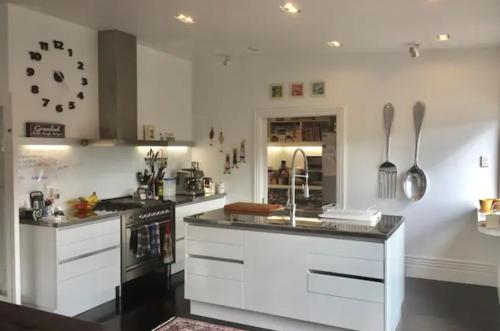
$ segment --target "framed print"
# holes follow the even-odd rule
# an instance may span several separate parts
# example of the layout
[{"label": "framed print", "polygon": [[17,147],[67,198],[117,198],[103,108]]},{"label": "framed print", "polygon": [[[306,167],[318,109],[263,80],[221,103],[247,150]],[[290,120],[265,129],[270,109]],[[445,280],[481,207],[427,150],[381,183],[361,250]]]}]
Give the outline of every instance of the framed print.
[{"label": "framed print", "polygon": [[271,84],[269,90],[270,98],[273,99],[282,99],[284,96],[284,85],[282,84]]},{"label": "framed print", "polygon": [[290,96],[294,98],[297,98],[304,97],[304,83],[300,82],[292,82],[290,85]]},{"label": "framed print", "polygon": [[311,86],[310,88],[311,92],[310,92],[312,97],[321,97],[325,96],[325,81],[313,81],[311,82]]}]

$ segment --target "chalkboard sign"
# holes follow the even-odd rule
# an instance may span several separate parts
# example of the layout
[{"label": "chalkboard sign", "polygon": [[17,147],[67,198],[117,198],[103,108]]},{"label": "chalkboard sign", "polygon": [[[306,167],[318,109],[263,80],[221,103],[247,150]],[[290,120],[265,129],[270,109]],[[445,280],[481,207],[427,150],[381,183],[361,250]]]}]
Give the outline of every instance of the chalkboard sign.
[{"label": "chalkboard sign", "polygon": [[26,125],[26,137],[52,138],[65,138],[65,124],[49,123],[27,122]]}]

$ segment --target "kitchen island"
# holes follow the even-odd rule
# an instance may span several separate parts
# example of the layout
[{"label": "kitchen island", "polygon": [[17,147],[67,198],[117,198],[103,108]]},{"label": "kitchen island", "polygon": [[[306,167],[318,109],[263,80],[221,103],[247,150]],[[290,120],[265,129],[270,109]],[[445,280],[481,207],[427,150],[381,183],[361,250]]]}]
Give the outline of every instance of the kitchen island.
[{"label": "kitchen island", "polygon": [[269,217],[226,213],[220,209],[200,215],[186,218],[186,259],[185,282],[186,299],[191,300],[191,313],[198,315],[276,330],[330,330],[334,327],[357,330],[396,330],[401,316],[401,307],[404,297],[404,222],[401,216],[385,216],[375,226],[326,222],[310,215],[297,215],[297,226],[291,226],[286,215],[276,214]]}]

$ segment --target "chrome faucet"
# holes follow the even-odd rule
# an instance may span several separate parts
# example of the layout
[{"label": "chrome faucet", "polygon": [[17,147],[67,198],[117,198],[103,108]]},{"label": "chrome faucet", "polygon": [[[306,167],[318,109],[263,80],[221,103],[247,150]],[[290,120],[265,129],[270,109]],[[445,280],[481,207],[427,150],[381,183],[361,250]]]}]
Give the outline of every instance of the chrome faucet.
[{"label": "chrome faucet", "polygon": [[[292,170],[291,177],[289,185],[287,206],[289,207],[290,211],[290,218],[292,226],[296,226],[296,220],[295,216],[296,212],[296,204],[295,202],[296,198],[295,194],[296,184],[296,177],[305,178],[305,184],[302,184],[305,199],[309,198],[309,191],[308,176],[309,178],[308,169],[308,164],[306,156],[304,151],[300,147],[294,151],[292,162]],[[304,163],[305,175],[296,175],[296,168],[295,161],[296,157],[299,152],[303,155]]]}]

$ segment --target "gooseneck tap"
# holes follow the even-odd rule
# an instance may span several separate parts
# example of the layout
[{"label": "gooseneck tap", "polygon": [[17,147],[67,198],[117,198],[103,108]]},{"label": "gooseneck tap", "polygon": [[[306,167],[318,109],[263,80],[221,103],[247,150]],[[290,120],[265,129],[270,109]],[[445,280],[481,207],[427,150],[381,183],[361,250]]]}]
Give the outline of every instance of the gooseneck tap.
[{"label": "gooseneck tap", "polygon": [[[308,176],[309,178],[308,169],[308,165],[307,158],[304,151],[300,147],[294,151],[292,162],[292,170],[291,177],[289,185],[287,206],[289,207],[290,211],[290,219],[292,226],[296,226],[296,220],[295,216],[296,212],[296,196],[295,192],[296,186],[296,177],[305,178],[305,184],[302,184],[303,193],[305,198],[309,198],[309,191]],[[302,154],[304,162],[304,167],[305,171],[304,175],[296,175],[296,166],[295,161],[298,153]]]}]

